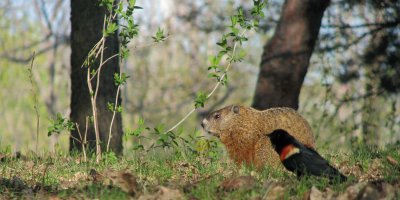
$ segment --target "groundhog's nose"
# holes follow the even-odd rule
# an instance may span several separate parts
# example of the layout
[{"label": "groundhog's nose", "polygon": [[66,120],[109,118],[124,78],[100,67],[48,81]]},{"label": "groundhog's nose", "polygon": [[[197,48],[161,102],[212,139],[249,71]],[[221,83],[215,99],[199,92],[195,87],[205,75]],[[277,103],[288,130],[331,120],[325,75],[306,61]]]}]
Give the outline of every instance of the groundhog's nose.
[{"label": "groundhog's nose", "polygon": [[207,125],[207,120],[205,119],[203,119],[201,123],[201,125],[203,128],[204,130],[206,123]]}]

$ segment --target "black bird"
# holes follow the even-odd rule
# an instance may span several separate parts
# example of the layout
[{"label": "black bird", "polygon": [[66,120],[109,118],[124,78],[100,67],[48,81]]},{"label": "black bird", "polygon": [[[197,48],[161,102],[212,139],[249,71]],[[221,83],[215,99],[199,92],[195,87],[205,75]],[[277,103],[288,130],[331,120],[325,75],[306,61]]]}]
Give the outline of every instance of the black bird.
[{"label": "black bird", "polygon": [[336,169],[329,164],[320,154],[313,149],[304,145],[298,141],[284,130],[278,129],[269,134],[268,136],[275,150],[279,155],[282,163],[288,171],[295,172],[298,177],[300,177],[306,174],[309,174],[317,176],[322,176],[326,177],[330,179],[330,181],[337,180],[341,182],[347,181],[347,177],[342,174]]}]

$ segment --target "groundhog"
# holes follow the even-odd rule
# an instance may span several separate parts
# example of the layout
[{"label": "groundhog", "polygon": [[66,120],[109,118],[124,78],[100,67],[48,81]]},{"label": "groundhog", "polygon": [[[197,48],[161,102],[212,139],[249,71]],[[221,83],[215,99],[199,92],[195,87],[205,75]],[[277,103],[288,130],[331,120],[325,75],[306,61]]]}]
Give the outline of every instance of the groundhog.
[{"label": "groundhog", "polygon": [[259,111],[253,108],[237,105],[231,105],[211,113],[203,120],[201,124],[208,133],[219,138],[226,147],[230,157],[239,165],[244,164],[261,169],[266,165],[276,168],[283,168],[278,155],[273,148],[270,141],[266,135],[277,129],[283,129],[305,145],[310,147],[314,147],[314,139],[311,128],[307,121],[293,109],[284,107],[267,109],[263,111]]}]

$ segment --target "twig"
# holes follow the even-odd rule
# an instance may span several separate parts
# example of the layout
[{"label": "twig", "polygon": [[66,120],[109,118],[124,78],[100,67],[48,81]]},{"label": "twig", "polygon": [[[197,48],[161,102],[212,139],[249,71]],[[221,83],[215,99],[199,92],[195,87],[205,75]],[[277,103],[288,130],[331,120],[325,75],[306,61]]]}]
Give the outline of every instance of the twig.
[{"label": "twig", "polygon": [[[162,42],[158,42],[152,41],[154,42],[142,43],[144,44],[135,45],[129,49],[135,48],[133,49],[142,48],[149,47],[160,43]],[[163,42],[172,36],[173,35],[168,34],[162,41]]]},{"label": "twig", "polygon": [[[117,89],[117,91],[115,99],[114,108],[112,117],[109,130],[109,133],[107,145],[107,150],[105,151],[109,152],[109,147],[112,135],[112,130],[114,119],[115,119],[116,111],[118,104],[118,100],[120,88],[121,86],[119,85]],[[120,75],[121,77],[121,72]]]},{"label": "twig", "polygon": [[[167,131],[163,134],[173,131],[175,129],[189,117],[197,108],[194,108],[188,112],[180,121],[173,126]],[[224,72],[219,79],[219,80],[223,80],[229,70],[230,69],[233,62],[234,61],[230,60]],[[221,84],[221,81],[218,81],[210,93],[209,92],[206,99],[209,99],[215,92]],[[234,46],[232,52],[232,58],[235,54],[238,42],[236,41],[234,44]],[[246,28],[240,35],[241,36],[243,36],[247,30]]]},{"label": "twig", "polygon": [[45,178],[45,176],[47,172],[49,165],[49,164],[50,163],[46,162],[44,170],[42,176],[42,186],[44,186]]},{"label": "twig", "polygon": [[34,108],[36,115],[36,145],[35,149],[36,155],[38,152],[38,146],[39,134],[40,116],[38,109],[38,99],[37,94],[35,90],[34,85],[37,85],[34,83],[33,76],[33,65],[35,57],[35,52],[33,52],[33,54],[31,58],[31,63],[29,69],[28,68],[29,73],[29,77],[31,85],[31,91],[33,95],[34,101]]},{"label": "twig", "polygon": [[347,29],[361,28],[376,27],[393,27],[397,26],[400,22],[400,19],[396,19],[398,20],[391,21],[387,21],[383,23],[368,23],[352,25],[348,24],[331,24],[323,25],[320,27],[325,28],[330,28]]},{"label": "twig", "polygon": [[[101,40],[95,45],[94,49],[100,48],[99,49],[99,51],[95,53],[95,58],[96,58],[100,55],[100,63],[98,68],[97,69],[97,74],[93,75],[94,76],[92,77],[97,76],[96,85],[95,89],[93,92],[93,87],[91,82],[92,78],[90,76],[90,66],[88,66],[88,69],[87,82],[90,94],[91,99],[92,109],[94,128],[96,140],[96,162],[99,163],[101,159],[100,135],[98,127],[97,110],[97,102],[96,102],[99,89],[101,70],[101,69],[103,65],[104,53],[105,37],[103,36]],[[107,18],[106,16],[104,17],[103,30],[105,30]],[[87,58],[89,59],[90,54]]]},{"label": "twig", "polygon": [[84,155],[84,162],[86,162],[86,154],[85,141],[83,140],[81,132],[79,128],[79,124],[77,123],[75,123],[75,125],[77,129],[80,139],[80,142],[82,147],[82,151]]}]

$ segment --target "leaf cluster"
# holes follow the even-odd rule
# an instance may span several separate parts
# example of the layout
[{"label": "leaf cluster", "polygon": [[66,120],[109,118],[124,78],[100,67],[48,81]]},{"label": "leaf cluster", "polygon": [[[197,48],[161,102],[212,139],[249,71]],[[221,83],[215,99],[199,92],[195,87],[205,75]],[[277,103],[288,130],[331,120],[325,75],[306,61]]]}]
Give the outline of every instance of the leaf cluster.
[{"label": "leaf cluster", "polygon": [[51,120],[50,125],[48,128],[48,136],[50,136],[55,133],[58,134],[59,134],[63,131],[71,131],[75,129],[74,124],[72,121],[67,118],[62,116],[61,113],[57,113],[56,118],[56,119]]},{"label": "leaf cluster", "polygon": [[154,41],[154,42],[158,43],[164,41],[166,38],[165,34],[163,29],[159,28],[158,29],[155,36],[152,37]]},{"label": "leaf cluster", "polygon": [[[237,45],[242,46],[243,42],[245,42],[249,39],[244,35],[246,31],[258,28],[259,19],[264,16],[263,9],[265,7],[265,3],[260,0],[253,0],[254,5],[250,12],[251,12],[251,19],[245,16],[242,8],[238,8],[237,13],[230,17],[230,25],[228,25],[229,32],[222,35],[221,39],[216,43],[222,50],[219,51],[217,55],[212,55],[208,57],[210,64],[208,67],[208,78],[214,78],[222,85],[226,85],[228,82],[228,76],[227,72],[231,64],[236,62],[240,62],[245,58],[246,52],[241,50],[237,50]],[[206,100],[204,93],[199,92],[195,100],[195,108],[203,107]],[[221,64],[222,58],[226,58],[228,63],[226,67]]]}]

